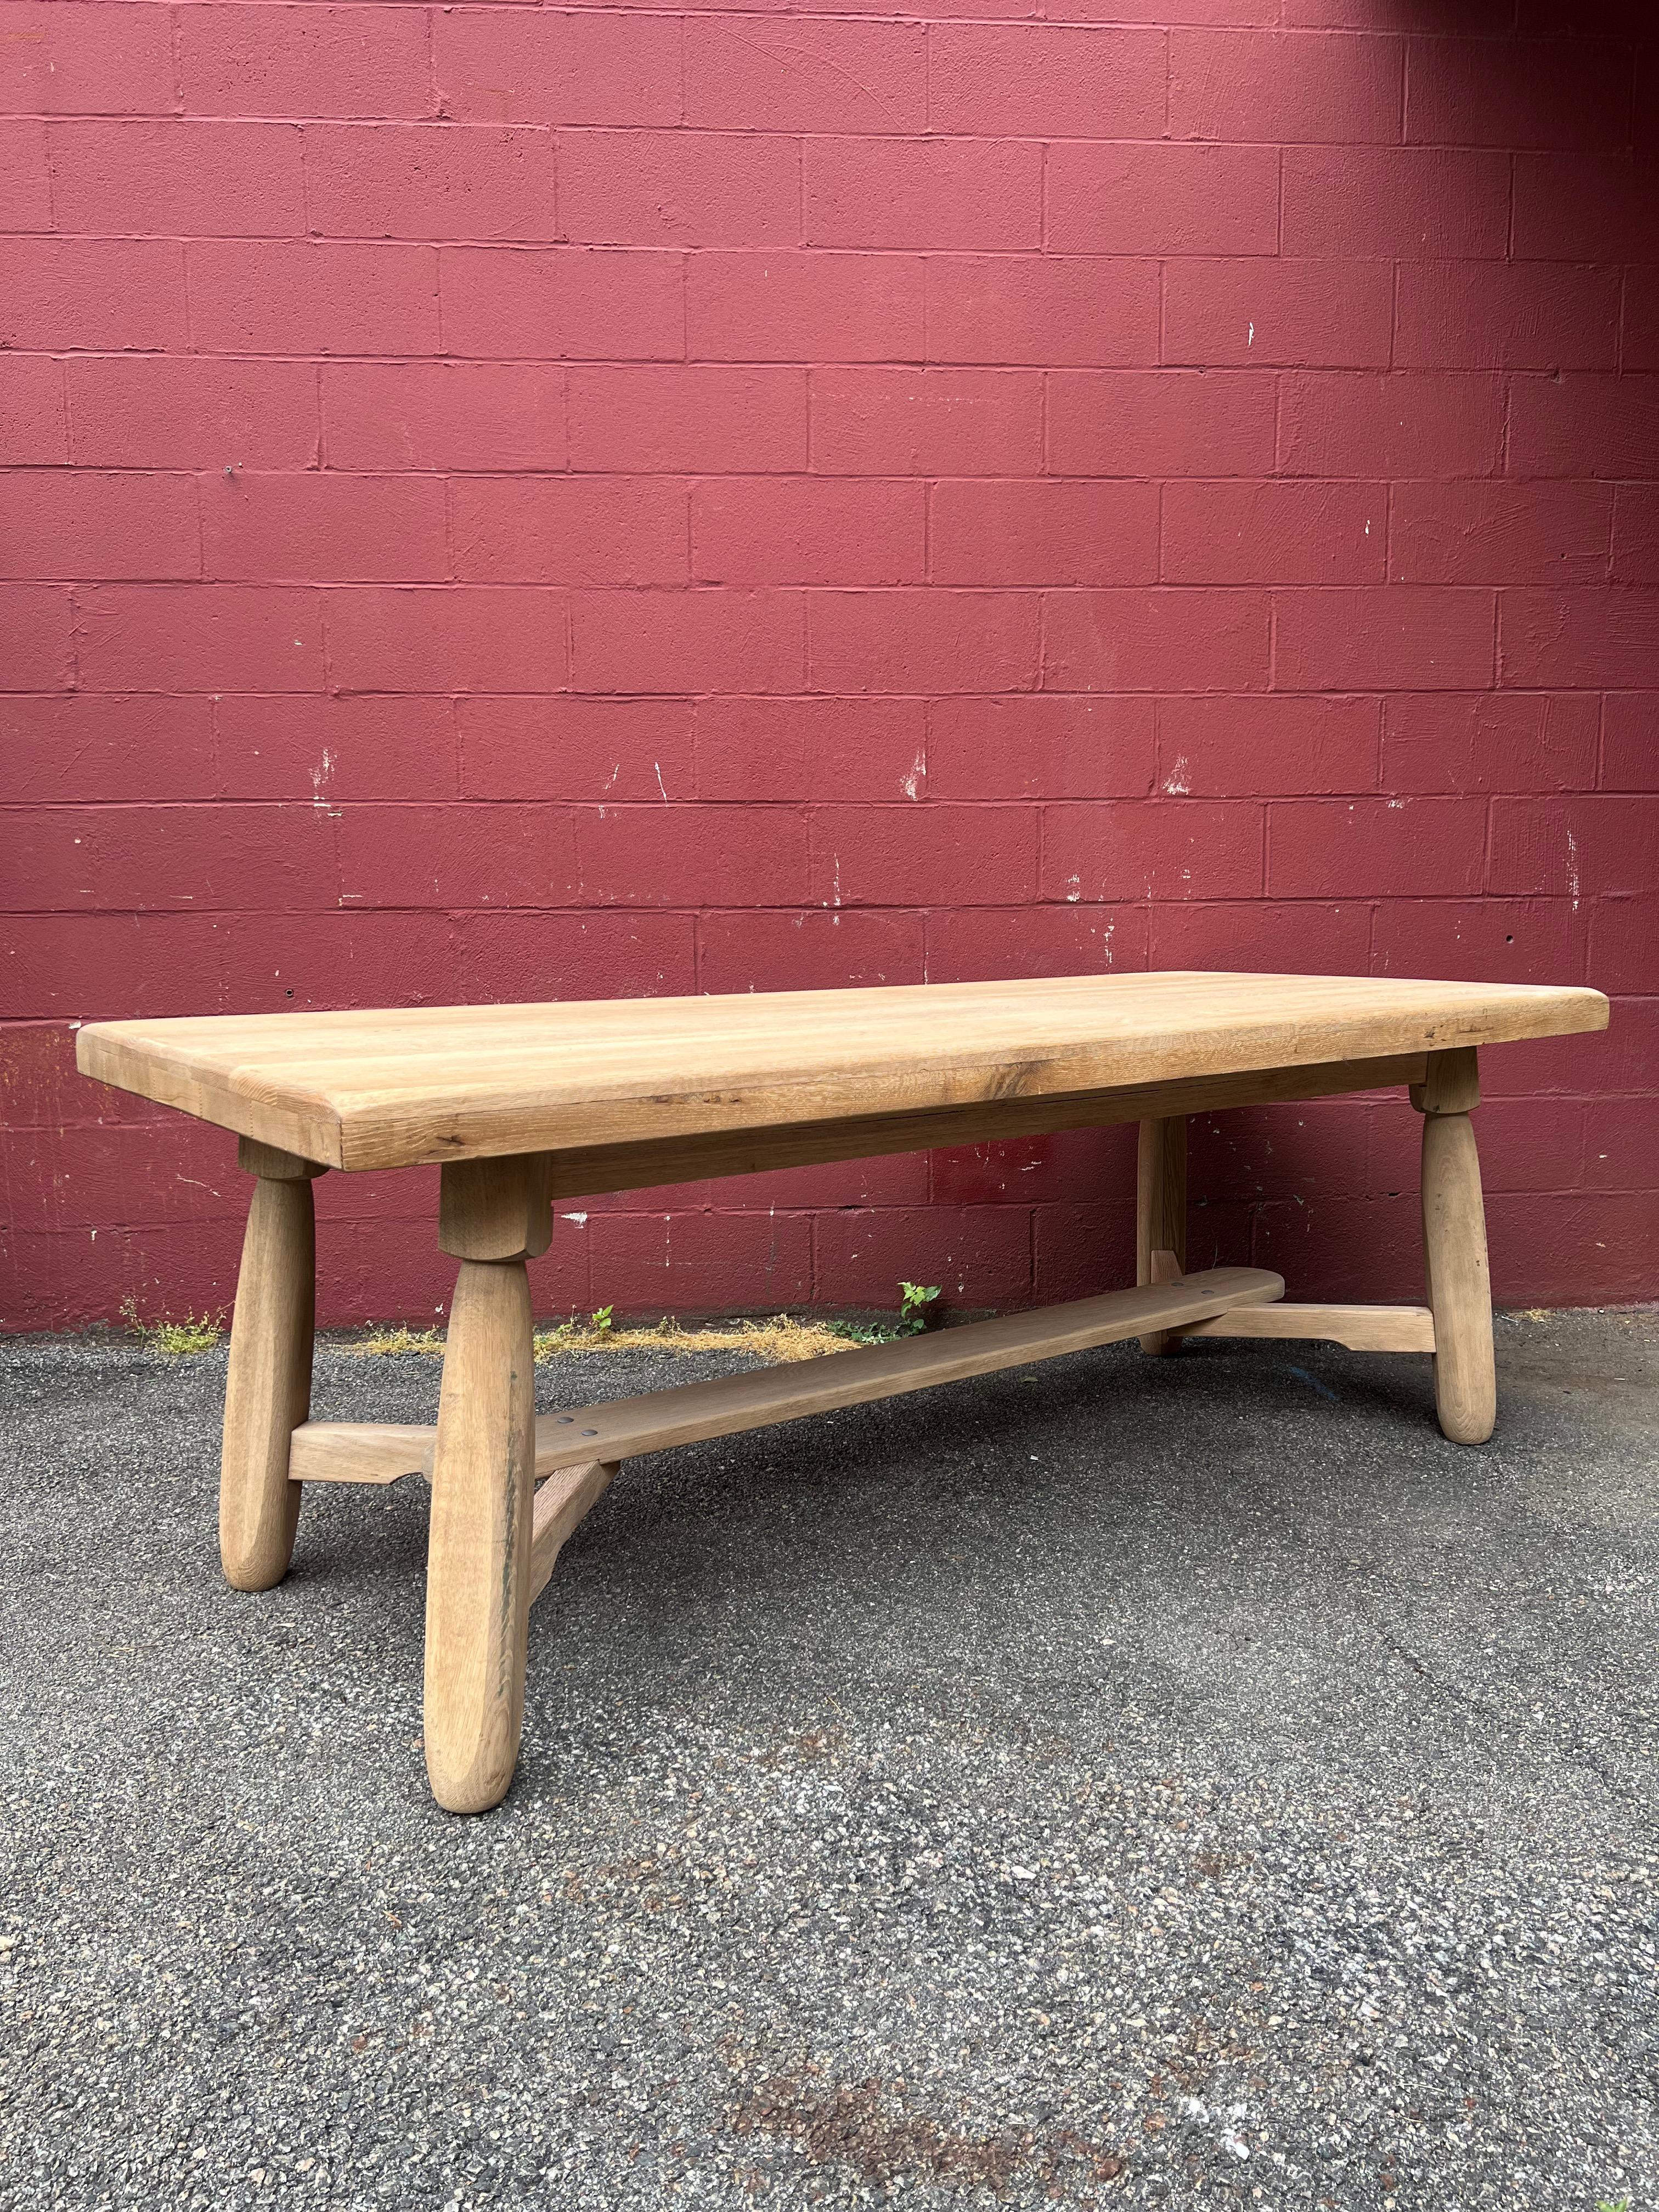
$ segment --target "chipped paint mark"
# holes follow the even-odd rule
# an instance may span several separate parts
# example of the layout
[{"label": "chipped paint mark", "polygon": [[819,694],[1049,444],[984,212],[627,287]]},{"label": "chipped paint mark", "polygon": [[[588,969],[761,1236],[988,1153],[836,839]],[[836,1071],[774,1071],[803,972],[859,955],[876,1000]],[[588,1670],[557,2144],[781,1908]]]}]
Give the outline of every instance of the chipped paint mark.
[{"label": "chipped paint mark", "polygon": [[578,1225],[586,1225],[589,1217],[586,1212],[575,1212],[563,1214],[560,1218]]},{"label": "chipped paint mark", "polygon": [[1580,879],[1577,861],[1577,850],[1576,838],[1570,828],[1566,832],[1568,855],[1568,883],[1572,908],[1575,913],[1578,910],[1580,897]]},{"label": "chipped paint mark", "polygon": [[1080,878],[1077,874],[1073,874],[1066,878],[1066,903],[1079,903],[1081,898]]},{"label": "chipped paint mark", "polygon": [[332,779],[337,763],[335,755],[325,745],[318,765],[309,771],[313,788],[313,807],[329,819],[341,819],[341,810],[330,805]]},{"label": "chipped paint mark", "polygon": [[1172,795],[1190,795],[1190,785],[1188,779],[1190,774],[1190,763],[1185,756],[1177,756],[1176,762],[1164,786],[1166,793]]},{"label": "chipped paint mark", "polygon": [[925,769],[925,749],[919,748],[912,769],[902,782],[902,787],[908,799],[915,800],[918,795],[918,786]]},{"label": "chipped paint mark", "polygon": [[659,763],[653,760],[653,765],[661,797],[665,804],[669,803]]},{"label": "chipped paint mark", "polygon": [[1255,328],[1253,319],[1247,323],[1247,345],[1253,346],[1255,336]]}]

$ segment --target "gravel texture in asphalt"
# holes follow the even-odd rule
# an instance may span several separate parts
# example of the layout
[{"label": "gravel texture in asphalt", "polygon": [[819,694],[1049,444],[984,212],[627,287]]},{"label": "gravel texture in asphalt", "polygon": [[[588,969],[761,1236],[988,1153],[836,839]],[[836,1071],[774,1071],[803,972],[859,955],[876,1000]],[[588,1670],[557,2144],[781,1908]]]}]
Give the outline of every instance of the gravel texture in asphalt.
[{"label": "gravel texture in asphalt", "polygon": [[[495,1814],[458,1821],[429,1802],[419,1748],[426,1490],[309,1492],[290,1577],[264,1596],[225,1589],[214,1548],[222,1351],[171,1364],[125,1341],[0,1344],[6,1511],[0,1534],[0,2207],[338,2208],[1129,2205],[1594,2212],[1599,2199],[1659,2204],[1659,2008],[1653,1778],[1659,1318],[1615,1313],[1501,1322],[1499,1433],[1485,1450],[1446,1444],[1432,1425],[1428,1363],[1300,1346],[1196,1345],[1164,1361],[1123,1346],[632,1463],[569,1544],[533,1620],[519,1779]],[[319,1346],[319,1416],[430,1419],[437,1363]],[[568,1405],[719,1370],[719,1362],[631,1354],[559,1361],[540,1371],[541,1402]]]}]

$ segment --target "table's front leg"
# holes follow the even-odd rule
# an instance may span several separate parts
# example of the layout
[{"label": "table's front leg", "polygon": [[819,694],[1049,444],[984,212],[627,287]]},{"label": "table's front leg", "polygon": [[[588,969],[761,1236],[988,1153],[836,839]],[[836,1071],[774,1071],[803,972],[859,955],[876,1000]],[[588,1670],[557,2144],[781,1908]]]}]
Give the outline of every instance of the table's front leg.
[{"label": "table's front leg", "polygon": [[308,1417],[312,1376],[315,1297],[315,1231],[312,1182],[323,1167],[246,1138],[239,1146],[239,1165],[258,1177],[250,1206],[234,1306],[225,1404],[220,1494],[220,1543],[224,1574],[235,1589],[262,1591],[282,1581],[290,1562],[301,1497],[301,1485],[289,1480],[290,1433]]},{"label": "table's front leg", "polygon": [[444,1169],[440,1243],[461,1261],[451,1310],[436,1434],[428,1552],[425,1662],[425,1754],[431,1787],[440,1804],[456,1813],[481,1812],[501,1802],[513,1779],[522,1725],[532,1554],[535,1437],[533,1341],[526,1255],[546,1246],[539,1219],[547,1211],[538,1160],[532,1158],[455,1164]]},{"label": "table's front leg", "polygon": [[1413,1102],[1423,1115],[1421,1200],[1428,1296],[1434,1320],[1436,1407],[1443,1431],[1450,1440],[1471,1444],[1486,1442],[1495,1426],[1496,1395],[1492,1316],[1484,1202],[1476,1142],[1468,1111],[1479,1103],[1477,1055],[1474,1048],[1430,1054],[1425,1083],[1412,1087]]}]

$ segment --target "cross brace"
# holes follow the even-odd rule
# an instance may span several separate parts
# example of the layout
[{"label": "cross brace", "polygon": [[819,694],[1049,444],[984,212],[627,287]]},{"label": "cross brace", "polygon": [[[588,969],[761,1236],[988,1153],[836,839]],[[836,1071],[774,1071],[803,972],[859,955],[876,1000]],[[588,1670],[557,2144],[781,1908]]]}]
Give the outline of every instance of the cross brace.
[{"label": "cross brace", "polygon": [[[608,1486],[622,1460],[1034,1362],[1158,1329],[1190,1336],[1323,1338],[1362,1349],[1433,1351],[1433,1322],[1427,1308],[1283,1304],[1283,1279],[1265,1270],[1227,1267],[833,1356],[812,1363],[763,1370],[539,1417],[536,1423],[532,1598],[544,1588],[558,1548]],[[307,1421],[292,1433],[290,1481],[385,1484],[410,1474],[431,1477],[437,1429],[423,1425]],[[1170,1255],[1159,1252],[1160,1273],[1174,1273]]]},{"label": "cross brace", "polygon": [[[592,1462],[611,1462],[674,1446],[763,1427],[1135,1336],[1150,1328],[1193,1328],[1237,1309],[1260,1307],[1283,1297],[1283,1278],[1265,1270],[1224,1267],[1187,1278],[955,1328],[799,1364],[770,1368],[538,1418],[534,1466],[538,1478]],[[307,1421],[293,1431],[289,1467],[290,1481],[390,1482],[409,1474],[431,1474],[436,1433],[433,1426]]]}]

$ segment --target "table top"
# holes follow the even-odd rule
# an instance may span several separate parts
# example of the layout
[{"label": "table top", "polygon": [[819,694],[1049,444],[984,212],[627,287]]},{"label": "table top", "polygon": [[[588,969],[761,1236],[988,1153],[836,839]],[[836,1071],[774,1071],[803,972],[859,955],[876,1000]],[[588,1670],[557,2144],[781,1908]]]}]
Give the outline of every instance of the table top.
[{"label": "table top", "polygon": [[1606,1027],[1607,1000],[1589,988],[1167,970],[1164,972],[730,996],[200,1018],[92,1024],[78,1031],[77,1062],[84,1073],[329,1166],[367,1169],[933,1109],[1006,1098],[1072,1096],[1156,1082],[1475,1046]]}]

